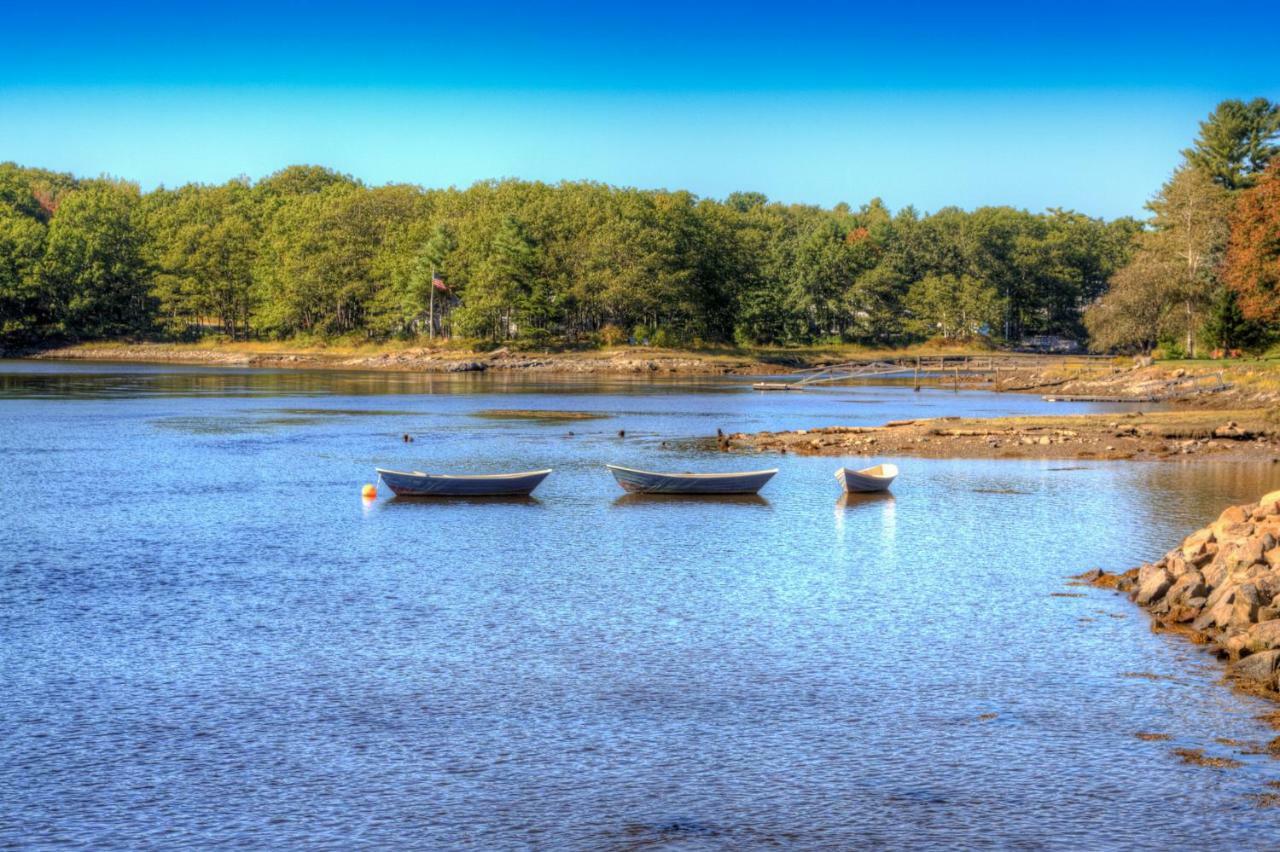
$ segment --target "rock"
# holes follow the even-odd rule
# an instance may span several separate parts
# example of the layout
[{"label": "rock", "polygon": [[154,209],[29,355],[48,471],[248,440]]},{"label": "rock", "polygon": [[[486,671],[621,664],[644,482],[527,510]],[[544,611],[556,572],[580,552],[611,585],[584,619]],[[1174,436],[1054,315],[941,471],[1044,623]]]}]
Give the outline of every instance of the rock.
[{"label": "rock", "polygon": [[1202,574],[1198,571],[1191,570],[1178,577],[1166,593],[1166,598],[1176,604],[1183,604],[1187,601],[1194,598],[1206,598],[1209,592]]},{"label": "rock", "polygon": [[1229,623],[1234,610],[1234,603],[1236,591],[1233,587],[1215,602],[1212,597],[1208,598],[1199,615],[1193,623],[1193,629],[1204,632],[1216,627],[1225,628]]},{"label": "rock", "polygon": [[1270,619],[1256,623],[1246,631],[1233,639],[1241,639],[1241,651],[1245,653],[1257,653],[1270,650],[1280,649],[1280,619]]},{"label": "rock", "polygon": [[1252,538],[1241,543],[1237,548],[1235,553],[1235,557],[1241,564],[1251,565],[1264,562],[1264,554],[1266,549],[1263,540],[1258,538]]},{"label": "rock", "polygon": [[1182,543],[1181,550],[1185,558],[1189,559],[1204,552],[1208,544],[1214,541],[1214,537],[1212,531],[1208,528],[1203,528],[1185,538]]},{"label": "rock", "polygon": [[466,361],[462,362],[456,362],[449,365],[444,370],[449,373],[470,372],[478,372],[487,370],[487,366],[481,362],[471,361]]},{"label": "rock", "polygon": [[1224,510],[1216,521],[1210,525],[1209,529],[1217,540],[1221,541],[1226,530],[1234,525],[1243,524],[1249,519],[1249,513],[1241,506],[1232,506]]},{"label": "rock", "polygon": [[1178,578],[1184,575],[1192,569],[1186,560],[1179,551],[1174,551],[1169,553],[1163,561],[1166,568],[1174,578]]},{"label": "rock", "polygon": [[1280,650],[1268,650],[1257,653],[1253,653],[1230,666],[1229,673],[1232,677],[1256,682],[1270,689],[1274,689],[1276,685],[1276,672],[1280,664]]},{"label": "rock", "polygon": [[1156,567],[1144,577],[1140,572],[1138,590],[1134,599],[1140,606],[1147,606],[1162,598],[1173,583],[1174,579],[1172,574],[1167,570],[1161,567]]},{"label": "rock", "polygon": [[1257,622],[1258,610],[1268,602],[1263,601],[1256,585],[1252,583],[1246,583],[1237,590],[1233,600],[1231,612],[1226,625],[1218,625],[1239,629],[1246,629]]}]

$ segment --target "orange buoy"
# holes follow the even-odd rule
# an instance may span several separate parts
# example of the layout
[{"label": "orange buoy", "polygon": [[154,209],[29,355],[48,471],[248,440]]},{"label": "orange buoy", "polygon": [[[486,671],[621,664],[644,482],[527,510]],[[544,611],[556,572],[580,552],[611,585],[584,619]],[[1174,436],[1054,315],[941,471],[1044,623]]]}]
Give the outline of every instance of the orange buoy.
[{"label": "orange buoy", "polygon": [[377,494],[377,490],[373,484],[365,484],[362,489],[362,497],[367,498],[376,498]]}]

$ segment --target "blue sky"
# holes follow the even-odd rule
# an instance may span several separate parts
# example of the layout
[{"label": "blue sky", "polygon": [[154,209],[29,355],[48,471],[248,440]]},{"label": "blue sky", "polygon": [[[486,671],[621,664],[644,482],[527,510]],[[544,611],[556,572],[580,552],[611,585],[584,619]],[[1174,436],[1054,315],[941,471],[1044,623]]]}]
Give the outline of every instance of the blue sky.
[{"label": "blue sky", "polygon": [[84,174],[112,173],[152,186],[263,175],[292,163],[321,163],[375,184],[394,181],[463,186],[483,178],[588,179],[645,187],[685,188],[715,198],[737,189],[759,190],[778,200],[855,206],[879,195],[893,208],[1006,203],[1037,210],[1056,205],[1104,216],[1137,214],[1196,133],[1196,124],[1222,97],[1280,97],[1280,68],[1241,26],[1222,27],[1204,5],[1087,3],[898,4],[875,9],[840,3],[480,3],[447,5],[400,3],[71,3],[23,5],[6,11],[9,48],[0,52],[0,158]]}]

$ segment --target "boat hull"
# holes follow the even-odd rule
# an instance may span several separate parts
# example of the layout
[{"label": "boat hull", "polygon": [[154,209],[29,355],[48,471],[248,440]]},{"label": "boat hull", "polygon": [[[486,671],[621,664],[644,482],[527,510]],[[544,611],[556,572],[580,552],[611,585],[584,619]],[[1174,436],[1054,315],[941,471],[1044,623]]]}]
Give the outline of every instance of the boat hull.
[{"label": "boat hull", "polygon": [[861,470],[854,470],[843,467],[836,471],[835,476],[846,493],[867,493],[884,491],[888,490],[899,472],[896,466],[885,464]]},{"label": "boat hull", "polygon": [[397,497],[511,497],[528,496],[546,477],[551,471],[543,470],[509,474],[475,476],[432,474],[377,469],[379,476]]},{"label": "boat hull", "polygon": [[658,473],[608,465],[609,469],[620,486],[629,493],[654,494],[710,495],[730,495],[755,494],[777,473],[776,469],[740,473],[702,474]]}]

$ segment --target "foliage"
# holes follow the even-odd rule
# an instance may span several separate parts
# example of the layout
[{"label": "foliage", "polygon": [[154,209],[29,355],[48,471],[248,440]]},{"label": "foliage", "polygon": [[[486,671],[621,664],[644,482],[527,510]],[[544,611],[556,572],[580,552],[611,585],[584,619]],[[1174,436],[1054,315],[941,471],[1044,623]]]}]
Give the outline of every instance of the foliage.
[{"label": "foliage", "polygon": [[1269,169],[1256,186],[1242,193],[1238,198],[1231,216],[1231,231],[1223,269],[1224,280],[1239,298],[1241,312],[1245,318],[1273,324],[1280,319],[1280,160]]},{"label": "foliage", "polygon": [[957,276],[949,273],[942,275],[930,275],[912,285],[906,297],[906,302],[911,314],[910,327],[922,336],[939,336],[945,339],[966,339],[989,335],[1003,314],[1003,301],[993,286],[968,275]]},{"label": "foliage", "polygon": [[1154,234],[1144,234],[1133,259],[1114,275],[1109,291],[1086,310],[1084,320],[1092,348],[1099,351],[1134,350],[1149,352],[1156,344],[1169,309],[1166,281],[1177,275],[1177,262],[1153,243]]},{"label": "foliage", "polygon": [[53,328],[73,336],[112,337],[145,331],[151,324],[153,305],[150,293],[150,270],[144,255],[146,236],[140,193],[135,185],[108,181],[92,181],[65,195],[49,224],[39,270],[42,298],[47,300]]},{"label": "foliage", "polygon": [[[136,187],[2,164],[0,173],[0,342],[145,333],[189,337],[212,332],[231,337],[381,338],[459,334],[497,344],[617,340],[612,329],[644,328],[638,340],[676,345],[692,341],[793,344],[834,339],[891,346],[936,333],[938,321],[958,335],[980,328],[1011,338],[1030,333],[1083,334],[1080,312],[1124,261],[1137,223],[1129,219],[1107,222],[1064,210],[1037,214],[1010,208],[946,209],[924,216],[910,207],[892,214],[877,198],[857,209],[778,204],[757,193],[735,193],[721,203],[679,191],[645,191],[586,182],[552,185],[514,180],[480,182],[466,189],[427,189],[406,185],[368,187],[345,175],[315,166],[293,166],[261,179],[139,192]],[[448,290],[431,284],[439,274]]]},{"label": "foliage", "polygon": [[1226,189],[1235,190],[1252,186],[1280,148],[1280,104],[1275,104],[1262,97],[1246,102],[1237,99],[1223,100],[1200,126],[1200,132],[1192,148],[1183,151],[1188,165],[1201,170]]},{"label": "foliage", "polygon": [[1266,322],[1246,317],[1241,307],[1236,292],[1228,286],[1222,286],[1215,297],[1206,316],[1202,332],[1202,339],[1209,348],[1226,352],[1237,350],[1254,352],[1264,350],[1274,338]]},{"label": "foliage", "polygon": [[1216,272],[1227,240],[1230,195],[1206,173],[1190,166],[1180,167],[1148,205],[1152,212],[1151,231],[1139,235],[1132,259],[1112,280],[1110,291],[1086,313],[1086,324],[1094,349],[1135,348],[1148,350],[1160,336],[1180,335],[1183,349],[1194,358],[1197,338],[1210,305],[1220,288]]}]

